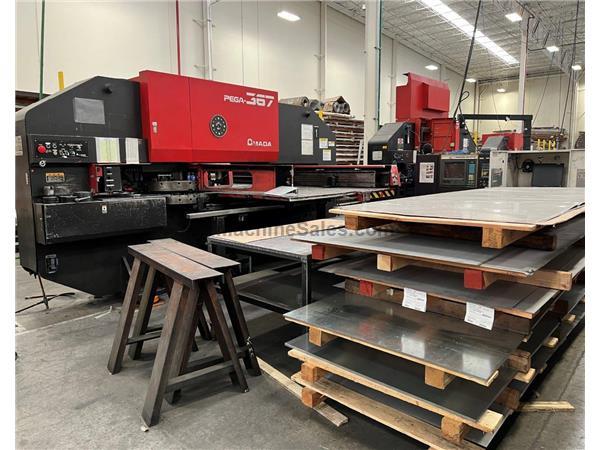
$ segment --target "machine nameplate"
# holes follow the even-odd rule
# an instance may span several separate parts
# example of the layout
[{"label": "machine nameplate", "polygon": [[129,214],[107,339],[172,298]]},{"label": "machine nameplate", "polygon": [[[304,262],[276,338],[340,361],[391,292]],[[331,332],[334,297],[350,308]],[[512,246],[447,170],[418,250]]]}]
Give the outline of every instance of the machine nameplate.
[{"label": "machine nameplate", "polygon": [[65,173],[63,172],[49,172],[45,174],[45,177],[46,183],[64,183],[65,181]]}]

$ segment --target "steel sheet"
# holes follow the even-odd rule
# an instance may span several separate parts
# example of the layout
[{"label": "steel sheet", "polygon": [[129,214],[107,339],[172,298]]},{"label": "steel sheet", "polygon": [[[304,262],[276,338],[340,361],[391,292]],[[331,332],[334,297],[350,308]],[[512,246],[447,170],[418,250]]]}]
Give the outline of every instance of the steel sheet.
[{"label": "steel sheet", "polygon": [[388,200],[343,207],[345,211],[364,212],[409,216],[469,220],[491,222],[500,222],[530,224],[541,224],[562,214],[577,206],[584,204],[584,188],[501,188],[468,190]]},{"label": "steel sheet", "polygon": [[488,384],[495,372],[518,346],[522,339],[522,335],[501,330],[486,330],[459,320],[432,313],[423,313],[405,308],[398,304],[344,292],[321,300],[285,314],[286,319],[311,327],[317,328],[379,350],[442,369],[481,384]]}]

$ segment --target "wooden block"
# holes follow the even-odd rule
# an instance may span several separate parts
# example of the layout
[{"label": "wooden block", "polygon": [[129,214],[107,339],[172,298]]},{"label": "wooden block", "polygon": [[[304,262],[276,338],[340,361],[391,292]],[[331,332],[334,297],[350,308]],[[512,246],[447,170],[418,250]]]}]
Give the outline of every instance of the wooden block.
[{"label": "wooden block", "polygon": [[464,269],[464,287],[472,289],[481,290],[485,289],[494,282],[498,279],[497,274],[483,271],[476,269]]},{"label": "wooden block", "polygon": [[313,344],[318,346],[322,346],[336,338],[336,336],[330,334],[318,329],[310,327],[309,330],[309,342]]},{"label": "wooden block", "polygon": [[519,371],[519,372],[526,373],[530,370],[531,366],[531,353],[527,352],[520,349],[516,349],[514,353],[510,355],[505,364],[509,367]]},{"label": "wooden block", "polygon": [[379,284],[364,280],[359,280],[359,288],[358,293],[361,295],[372,297],[379,295],[385,292],[389,287]]},{"label": "wooden block", "polygon": [[324,396],[315,391],[307,387],[303,387],[301,397],[302,403],[306,406],[313,408],[320,404],[324,400]]},{"label": "wooden block", "polygon": [[518,240],[523,238],[532,232],[528,231],[522,231],[505,229],[494,227],[483,227],[482,232],[482,247],[500,249],[505,247]]},{"label": "wooden block", "polygon": [[555,411],[574,411],[575,407],[569,402],[565,401],[535,401],[533,402],[523,403],[518,411],[525,412],[532,412]]},{"label": "wooden block", "polygon": [[564,318],[563,321],[564,322],[571,324],[575,321],[576,317],[576,315],[574,314],[570,314]]},{"label": "wooden block", "polygon": [[544,344],[544,346],[551,349],[556,348],[556,347],[558,343],[558,338],[556,337],[550,337]]},{"label": "wooden block", "polygon": [[536,374],[536,369],[532,368],[526,373],[523,373],[519,372],[515,375],[513,379],[527,384],[531,383]]},{"label": "wooden block", "polygon": [[439,389],[445,389],[448,384],[455,378],[455,376],[434,368],[425,365],[425,384],[435,387]]},{"label": "wooden block", "polygon": [[373,227],[382,225],[387,223],[390,221],[374,218],[363,217],[355,216],[345,215],[344,219],[345,221],[345,228],[352,230],[359,230]]},{"label": "wooden block", "polygon": [[382,254],[377,254],[377,268],[380,270],[390,272],[397,270],[410,264],[410,261],[404,258],[398,257]]},{"label": "wooden block", "polygon": [[502,405],[509,409],[514,410],[518,410],[520,403],[520,399],[521,393],[517,390],[510,387],[506,387],[499,395],[496,399],[495,403]]},{"label": "wooden block", "polygon": [[330,259],[344,254],[351,253],[352,250],[337,247],[333,247],[325,245],[320,244],[316,244],[312,246],[312,259],[320,261]]},{"label": "wooden block", "polygon": [[326,371],[310,363],[305,362],[301,366],[301,375],[304,380],[312,382],[318,381],[321,378],[326,374]]},{"label": "wooden block", "polygon": [[552,289],[565,290],[571,290],[573,282],[573,275],[569,272],[557,270],[550,270],[540,269],[532,274],[531,276],[523,277],[519,277],[501,274],[495,274],[496,279],[517,282],[521,284],[525,284]]},{"label": "wooden block", "polygon": [[442,417],[441,427],[442,435],[448,440],[458,445],[462,444],[463,438],[468,431],[468,427],[465,423],[457,421],[451,418],[447,417]]}]

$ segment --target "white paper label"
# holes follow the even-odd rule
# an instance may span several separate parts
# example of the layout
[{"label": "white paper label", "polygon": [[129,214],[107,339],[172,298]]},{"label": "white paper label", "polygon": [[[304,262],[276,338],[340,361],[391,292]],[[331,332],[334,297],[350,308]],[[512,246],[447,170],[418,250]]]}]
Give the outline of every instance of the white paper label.
[{"label": "white paper label", "polygon": [[125,138],[126,158],[126,164],[139,164],[139,140],[135,138]]},{"label": "white paper label", "polygon": [[331,147],[335,147],[335,141],[329,141],[328,146]]},{"label": "white paper label", "polygon": [[15,139],[15,156],[22,156],[23,154],[22,136],[16,136]]},{"label": "white paper label", "polygon": [[311,140],[312,142],[313,136],[313,126],[310,124],[301,124],[301,139],[304,140]]},{"label": "white paper label", "polygon": [[320,149],[324,149],[328,148],[328,139],[326,138],[319,138],[319,147]]},{"label": "white paper label", "polygon": [[426,312],[427,296],[426,292],[412,289],[408,288],[404,288],[404,295],[403,299],[402,306],[407,308],[423,312]]},{"label": "white paper label", "polygon": [[477,304],[467,302],[466,307],[465,322],[490,330],[492,329],[494,321],[494,309]]},{"label": "white paper label", "polygon": [[302,140],[301,143],[301,154],[304,155],[313,155],[313,141],[311,140]]},{"label": "white paper label", "polygon": [[378,160],[376,161],[382,160],[382,151],[374,151],[372,154],[373,160]]},{"label": "white paper label", "polygon": [[421,162],[419,166],[419,183],[434,183],[435,171],[435,162]]},{"label": "white paper label", "polygon": [[96,149],[96,155],[98,163],[120,163],[120,157],[119,138],[105,138],[95,137]]},{"label": "white paper label", "polygon": [[469,141],[468,138],[464,138],[463,141],[463,149],[468,149],[469,145]]},{"label": "white paper label", "polygon": [[332,151],[328,149],[324,149],[323,152],[323,161],[331,161],[331,157]]}]

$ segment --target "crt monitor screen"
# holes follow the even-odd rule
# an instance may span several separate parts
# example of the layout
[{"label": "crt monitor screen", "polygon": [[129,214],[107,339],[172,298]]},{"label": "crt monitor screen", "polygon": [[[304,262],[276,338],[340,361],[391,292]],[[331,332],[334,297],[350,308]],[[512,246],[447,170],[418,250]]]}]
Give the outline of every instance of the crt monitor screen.
[{"label": "crt monitor screen", "polygon": [[465,178],[465,161],[444,161],[443,168],[443,178],[446,179],[461,179],[461,180]]}]

